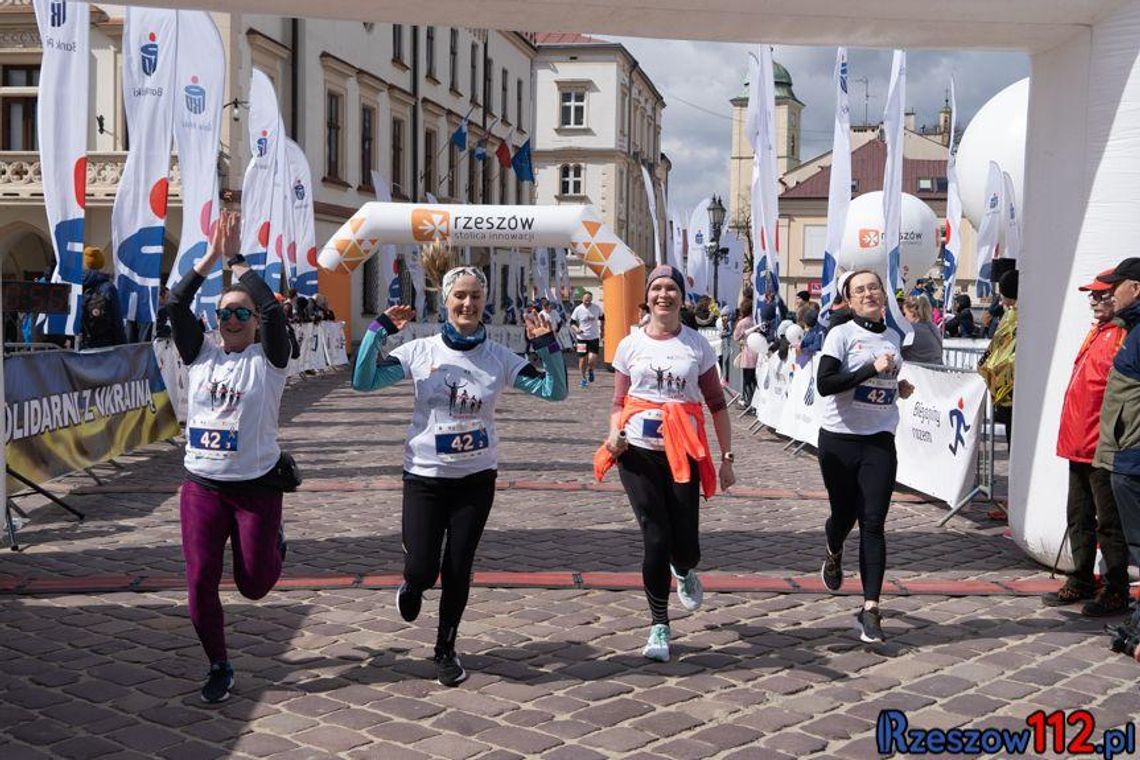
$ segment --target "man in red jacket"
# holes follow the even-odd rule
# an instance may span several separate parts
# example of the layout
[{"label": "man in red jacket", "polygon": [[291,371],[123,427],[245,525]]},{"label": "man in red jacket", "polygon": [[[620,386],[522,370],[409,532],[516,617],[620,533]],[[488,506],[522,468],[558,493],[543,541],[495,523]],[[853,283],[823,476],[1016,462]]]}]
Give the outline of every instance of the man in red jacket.
[{"label": "man in red jacket", "polygon": [[[1069,487],[1067,507],[1068,536],[1076,570],[1060,589],[1043,597],[1045,606],[1062,606],[1090,599],[1082,608],[1082,615],[1094,617],[1122,614],[1128,610],[1128,550],[1112,490],[1109,471],[1091,466],[1099,435],[1100,411],[1112,362],[1126,336],[1126,330],[1113,322],[1115,313],[1112,285],[1095,280],[1079,289],[1087,293],[1095,321],[1078,352],[1062,409],[1057,448],[1057,455],[1069,461]],[[1093,575],[1098,542],[1106,565],[1103,588],[1097,593]]]}]

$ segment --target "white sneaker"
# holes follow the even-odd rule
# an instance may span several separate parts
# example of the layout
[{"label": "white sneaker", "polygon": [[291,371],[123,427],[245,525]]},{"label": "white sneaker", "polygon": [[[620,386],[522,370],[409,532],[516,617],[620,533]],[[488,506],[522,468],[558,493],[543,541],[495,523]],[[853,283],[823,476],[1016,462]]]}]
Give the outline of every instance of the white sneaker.
[{"label": "white sneaker", "polygon": [[683,607],[687,610],[692,611],[697,609],[701,606],[703,599],[703,587],[695,570],[690,570],[683,578],[671,565],[670,568],[673,576],[677,581],[677,595]]},{"label": "white sneaker", "polygon": [[651,626],[647,643],[642,652],[643,656],[650,659],[663,662],[669,661],[670,654],[669,652],[670,626],[661,624],[656,624]]}]

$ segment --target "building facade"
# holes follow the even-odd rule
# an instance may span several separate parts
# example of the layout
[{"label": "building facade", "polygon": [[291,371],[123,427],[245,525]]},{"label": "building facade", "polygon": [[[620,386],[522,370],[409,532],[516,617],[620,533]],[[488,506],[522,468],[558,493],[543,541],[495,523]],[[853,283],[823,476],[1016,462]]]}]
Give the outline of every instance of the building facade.
[{"label": "building facade", "polygon": [[[530,137],[534,127],[533,34],[462,27],[433,27],[213,13],[227,56],[226,94],[219,159],[219,183],[222,200],[239,203],[243,175],[250,156],[247,134],[248,90],[252,68],[262,69],[273,81],[287,134],[304,149],[312,171],[317,243],[320,247],[362,204],[377,199],[371,173],[376,170],[391,185],[394,200],[425,201],[429,192],[442,203],[533,204],[532,187],[498,165],[493,154],[499,143],[509,138],[512,152]],[[17,0],[0,7],[0,255],[5,279],[27,279],[52,269],[54,260],[43,204],[35,130],[35,107],[41,45],[30,0]],[[117,6],[92,6],[92,58],[86,242],[110,250],[110,213],[128,146],[121,90],[121,44],[125,9]],[[334,294],[334,308],[358,337],[385,302],[374,263],[357,269],[351,276],[321,273],[321,290]],[[172,167],[163,274],[172,267],[183,220],[176,158]],[[470,126],[466,152],[452,146],[449,138],[466,117]],[[472,249],[473,264],[488,264],[491,251]],[[473,148],[485,139],[487,159],[475,160]]]},{"label": "building facade", "polygon": [[[670,162],[661,151],[661,117],[666,102],[649,77],[623,45],[576,34],[538,34],[535,67],[536,104],[534,154],[536,204],[590,204],[638,256],[651,264],[654,260],[654,224],[665,246],[664,200],[668,194]],[[573,255],[569,261],[572,285],[597,290],[600,283]],[[657,199],[657,221],[651,215],[641,167],[649,169]]]}]

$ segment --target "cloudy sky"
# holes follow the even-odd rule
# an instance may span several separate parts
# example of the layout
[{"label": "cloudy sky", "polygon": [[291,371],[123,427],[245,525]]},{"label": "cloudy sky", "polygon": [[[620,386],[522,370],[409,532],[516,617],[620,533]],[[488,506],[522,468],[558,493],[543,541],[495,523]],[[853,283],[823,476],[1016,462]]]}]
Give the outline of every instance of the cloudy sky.
[{"label": "cloudy sky", "polygon": [[[712,192],[727,196],[731,128],[729,99],[743,92],[749,45],[591,35],[622,42],[645,69],[665,98],[661,148],[672,160],[671,203],[688,209]],[[942,107],[950,78],[955,77],[960,124],[967,124],[977,109],[999,90],[1029,74],[1029,57],[1023,53],[948,51],[911,51],[908,55],[907,107],[916,111],[917,124],[937,125],[937,111]],[[801,158],[806,160],[830,149],[834,119],[834,48],[776,46],[774,57],[790,71],[796,96],[804,103]],[[849,49],[851,122],[863,122],[864,84],[855,80],[866,76],[869,98],[867,112],[872,123],[881,120],[890,73],[891,50]]]}]

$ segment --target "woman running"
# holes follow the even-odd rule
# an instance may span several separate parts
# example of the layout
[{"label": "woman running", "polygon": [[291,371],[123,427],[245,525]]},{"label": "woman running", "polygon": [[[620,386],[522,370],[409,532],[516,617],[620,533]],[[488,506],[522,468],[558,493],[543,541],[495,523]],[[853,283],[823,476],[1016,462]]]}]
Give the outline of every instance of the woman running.
[{"label": "woman running", "polygon": [[188,399],[185,460],[186,477],[181,489],[180,512],[183,554],[185,558],[190,618],[211,665],[201,696],[208,704],[226,701],[234,682],[234,672],[228,660],[219,588],[227,539],[232,546],[234,580],[240,593],[248,599],[262,599],[278,581],[285,553],[281,524],[283,489],[294,489],[292,461],[278,449],[278,415],[290,353],[284,311],[265,281],[247,265],[240,253],[226,259],[236,281],[221,297],[217,310],[221,347],[205,339],[203,327],[190,308],[195,294],[233,240],[239,215],[223,210],[204,256],[171,291],[167,302],[172,338],[188,371]]},{"label": "woman running", "polygon": [[907,381],[897,379],[902,364],[899,336],[884,323],[885,298],[890,297],[876,271],[856,269],[843,283],[842,295],[854,314],[851,320],[832,327],[825,338],[816,378],[817,388],[824,401],[818,444],[819,462],[830,503],[830,516],[826,523],[826,555],[821,572],[824,585],[837,592],[843,584],[842,557],[844,542],[857,521],[860,529],[859,558],[864,604],[856,617],[861,639],[869,644],[883,641],[879,603],[886,563],[885,522],[894,485],[897,463],[894,433],[900,418],[895,399],[908,397],[915,390]]},{"label": "woman running", "polygon": [[684,276],[676,268],[664,264],[652,270],[646,283],[650,322],[621,341],[614,357],[615,387],[609,437],[595,456],[595,474],[599,481],[616,458],[622,482],[642,532],[644,549],[642,573],[652,621],[643,656],[667,662],[671,634],[668,611],[671,576],[678,579],[677,596],[687,610],[700,607],[704,592],[695,569],[700,559],[698,508],[701,490],[708,499],[716,491],[717,475],[706,436],[701,401],[705,401],[712,416],[721,455],[719,482],[723,490],[734,484],[731,425],[712,347],[700,333],[681,324],[680,313],[685,294]]},{"label": "woman running", "polygon": [[415,400],[404,456],[402,531],[405,559],[403,581],[397,593],[397,607],[402,618],[410,623],[419,616],[423,593],[442,578],[435,660],[439,683],[456,687],[468,677],[454,650],[458,628],[468,597],[474,556],[493,503],[499,446],[494,423],[495,404],[505,388],[512,387],[547,400],[560,401],[567,396],[567,377],[561,351],[550,329],[536,320],[528,321],[527,334],[545,369],[545,374],[504,346],[488,339],[481,320],[487,292],[486,277],[477,268],[463,267],[450,270],[443,278],[441,292],[448,316],[440,334],[403,343],[381,359],[378,353],[388,337],[399,331],[415,314],[409,306],[393,306],[370,325],[356,357],[352,386],[359,391],[377,390],[410,378],[415,384]]}]

